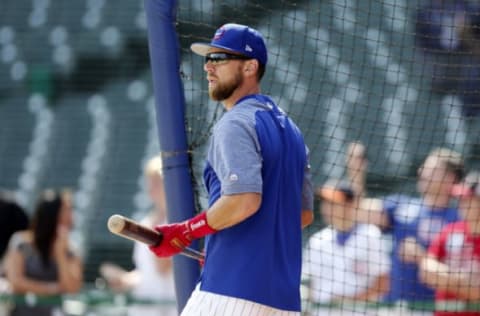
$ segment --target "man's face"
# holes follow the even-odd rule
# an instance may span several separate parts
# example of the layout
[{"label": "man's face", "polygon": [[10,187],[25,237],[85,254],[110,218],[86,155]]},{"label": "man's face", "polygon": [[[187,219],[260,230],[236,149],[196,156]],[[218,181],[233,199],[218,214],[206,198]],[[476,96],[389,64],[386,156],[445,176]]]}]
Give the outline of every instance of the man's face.
[{"label": "man's face", "polygon": [[476,196],[471,196],[467,197],[461,197],[459,200],[459,208],[461,213],[464,220],[472,224],[480,222],[480,197]]},{"label": "man's face", "polygon": [[422,194],[450,194],[451,189],[455,182],[455,177],[452,172],[448,171],[445,165],[438,157],[434,156],[428,156],[423,165],[419,168],[418,173],[418,191]]},{"label": "man's face", "polygon": [[343,222],[348,219],[352,216],[351,211],[352,206],[348,203],[339,203],[323,200],[321,206],[321,213],[323,218],[326,223],[331,225],[335,228],[340,228],[343,226]]},{"label": "man's face", "polygon": [[[204,69],[207,75],[209,95],[212,100],[217,101],[222,101],[227,99],[232,96],[232,95],[237,88],[242,85],[243,81],[242,66],[244,61],[240,60],[227,60],[217,65],[211,62],[205,63]],[[217,52],[224,52],[222,51],[213,51],[210,53]]]}]

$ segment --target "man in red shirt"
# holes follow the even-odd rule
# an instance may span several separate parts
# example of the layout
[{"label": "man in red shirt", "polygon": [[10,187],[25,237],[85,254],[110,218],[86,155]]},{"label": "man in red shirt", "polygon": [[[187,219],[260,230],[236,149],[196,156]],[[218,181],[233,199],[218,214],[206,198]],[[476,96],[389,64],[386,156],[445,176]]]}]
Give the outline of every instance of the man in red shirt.
[{"label": "man in red shirt", "polygon": [[452,194],[459,198],[459,208],[463,220],[446,226],[434,240],[428,250],[428,254],[421,264],[420,273],[423,281],[436,290],[436,316],[445,316],[449,315],[464,316],[480,315],[480,305],[471,303],[480,302],[480,172],[470,172],[462,184],[454,186]]}]

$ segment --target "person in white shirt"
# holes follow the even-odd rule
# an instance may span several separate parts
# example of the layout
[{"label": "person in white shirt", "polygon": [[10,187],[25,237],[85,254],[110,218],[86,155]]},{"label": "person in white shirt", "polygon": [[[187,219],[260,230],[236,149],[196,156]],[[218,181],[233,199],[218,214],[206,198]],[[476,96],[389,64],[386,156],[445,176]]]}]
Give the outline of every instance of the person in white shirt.
[{"label": "person in white shirt", "polygon": [[[324,220],[328,226],[311,236],[304,253],[303,274],[308,283],[307,300],[313,306],[321,304],[329,304],[338,303],[342,309],[342,303],[349,301],[360,301],[371,302],[378,301],[388,289],[389,283],[388,275],[390,267],[390,261],[388,251],[378,227],[368,224],[360,224],[355,221],[355,212],[358,205],[359,195],[355,193],[350,183],[332,179],[318,189],[317,193],[321,199],[321,212]],[[309,311],[313,315],[325,313],[325,310],[314,308]]]},{"label": "person in white shirt", "polygon": [[[129,308],[128,314],[146,316],[152,315],[172,316],[176,315],[175,291],[172,264],[171,258],[159,258],[153,255],[145,244],[139,242],[135,242],[133,252],[133,261],[135,266],[135,270],[127,271],[114,263],[103,263],[100,268],[100,273],[114,291],[125,292],[130,292],[134,298],[140,301],[149,301],[159,303],[155,305],[143,304],[137,304]],[[156,225],[167,223],[166,214],[166,201],[163,182],[161,157],[157,156],[148,161],[145,168],[145,178],[147,182],[148,193],[155,206],[151,211],[141,222],[144,226],[153,227]]]}]

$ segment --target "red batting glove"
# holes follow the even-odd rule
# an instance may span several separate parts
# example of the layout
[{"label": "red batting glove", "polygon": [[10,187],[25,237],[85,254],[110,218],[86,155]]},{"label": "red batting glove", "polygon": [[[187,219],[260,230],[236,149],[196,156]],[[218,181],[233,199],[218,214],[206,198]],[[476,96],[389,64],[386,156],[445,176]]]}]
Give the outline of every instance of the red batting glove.
[{"label": "red batting glove", "polygon": [[200,238],[217,231],[208,225],[206,216],[206,212],[203,212],[191,219],[180,223],[176,223],[165,225],[156,226],[154,229],[163,234],[163,241],[158,245],[149,247],[151,251],[155,253],[159,257],[169,257],[179,253],[186,247],[188,247],[194,239]]}]

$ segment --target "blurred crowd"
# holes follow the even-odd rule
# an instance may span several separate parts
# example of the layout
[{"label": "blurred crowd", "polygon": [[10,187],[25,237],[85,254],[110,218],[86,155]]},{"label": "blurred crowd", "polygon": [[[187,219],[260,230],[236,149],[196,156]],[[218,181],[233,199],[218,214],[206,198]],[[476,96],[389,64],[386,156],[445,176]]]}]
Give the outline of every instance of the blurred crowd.
[{"label": "blurred crowd", "polygon": [[[360,302],[394,304],[404,301],[411,304],[440,302],[474,302],[480,299],[480,173],[473,171],[466,174],[462,155],[447,148],[433,149],[418,168],[417,195],[392,194],[384,197],[370,197],[367,187],[368,160],[366,147],[361,142],[351,142],[346,149],[345,177],[341,179],[329,179],[315,190],[320,203],[318,218],[322,221],[322,229],[311,234],[305,246],[303,267],[305,315],[321,315],[325,313],[325,306],[333,307],[343,315],[367,315],[369,310],[354,308]],[[23,295],[31,293],[41,296],[60,295],[79,292],[83,286],[83,262],[70,238],[73,222],[72,195],[70,191],[47,189],[40,194],[31,217],[6,193],[1,194],[0,205],[2,217],[1,242],[0,288],[2,292]],[[175,302],[175,295],[171,259],[153,257],[146,246],[135,242],[132,258],[135,266],[134,270],[127,270],[115,263],[106,262],[101,265],[99,273],[112,292],[131,294],[137,301],[156,302]],[[166,202],[163,184],[161,158],[155,156],[145,165],[144,176],[153,207],[142,223],[149,226],[167,222]],[[175,305],[130,304],[127,315],[176,315]],[[10,306],[8,315],[62,315],[60,308],[52,306],[28,306],[19,304]],[[431,315],[434,305],[429,305],[408,314]],[[480,315],[480,312],[457,314],[449,312],[436,312],[437,315]]]},{"label": "blurred crowd", "polygon": [[[24,210],[5,194],[1,203],[2,225],[8,228],[2,241],[2,258],[1,267],[3,287],[4,292],[16,294],[23,294],[31,293],[43,296],[56,295],[79,292],[83,284],[83,264],[75,249],[71,244],[69,236],[73,225],[72,202],[71,192],[64,190],[60,191],[49,189],[42,192],[38,198],[32,215],[29,219]],[[9,311],[9,315],[53,315],[55,308],[51,306],[40,306],[32,307],[14,304]]]},{"label": "blurred crowd", "polygon": [[[459,308],[480,299],[480,172],[471,171],[464,177],[464,163],[461,154],[447,148],[433,149],[418,168],[417,195],[394,194],[379,198],[370,197],[366,188],[366,176],[368,163],[365,146],[355,141],[346,149],[346,179],[330,179],[317,189],[316,194],[321,202],[320,215],[325,227],[311,236],[305,248],[303,273],[306,286],[304,297],[307,303],[305,309],[306,315],[321,315],[325,313],[325,306],[342,306],[343,313],[365,315],[368,310],[355,308],[355,303],[379,303],[392,306],[401,302],[410,306],[409,315],[432,315],[434,307],[441,303],[448,308]],[[480,311],[471,313],[454,311],[435,312],[436,315],[480,315]]]},{"label": "blurred crowd", "polygon": [[[39,196],[31,216],[15,201],[13,193],[3,192],[0,196],[0,212],[2,216],[0,234],[1,239],[0,250],[0,294],[6,294],[27,297],[33,295],[47,299],[68,294],[77,294],[84,288],[82,259],[71,238],[73,226],[73,201],[71,191],[64,189],[60,190],[46,189]],[[154,257],[145,245],[135,242],[132,258],[135,268],[129,271],[114,263],[106,262],[101,265],[99,274],[106,282],[112,292],[130,294],[137,304],[131,304],[127,311],[127,315],[156,315],[169,316],[176,315],[175,295],[172,263],[171,259],[163,259]],[[153,203],[153,208],[141,223],[150,227],[166,222],[166,203],[163,182],[161,158],[157,156],[148,161],[145,167],[144,175],[149,196]],[[63,315],[60,304],[27,304],[14,302],[0,306],[0,315],[23,316],[38,316]]]},{"label": "blurred crowd", "polygon": [[[341,179],[329,179],[317,188],[316,195],[320,202],[319,213],[323,228],[310,236],[305,247],[303,268],[305,315],[335,315],[335,311],[341,310],[340,315],[369,314],[367,309],[354,307],[360,303],[388,306],[405,305],[411,307],[407,315],[480,315],[480,309],[476,312],[464,311],[468,305],[480,301],[480,172],[465,170],[464,160],[461,154],[448,148],[437,148],[431,151],[418,167],[416,191],[412,196],[401,193],[380,197],[370,197],[366,184],[368,170],[367,148],[359,142],[353,142],[346,147],[345,177]],[[425,0],[417,9],[415,19],[416,58],[422,67],[422,78],[430,78],[431,91],[442,96],[455,95],[462,101],[461,113],[468,118],[480,115],[480,2],[465,0]],[[378,315],[378,308],[370,314]],[[325,311],[326,307],[338,307]],[[474,131],[473,137],[479,137]]]}]

